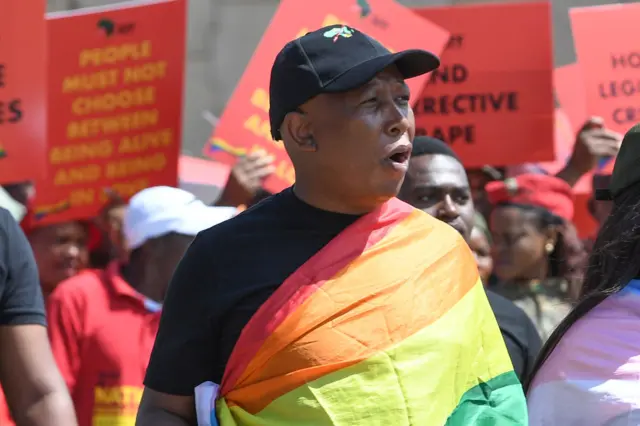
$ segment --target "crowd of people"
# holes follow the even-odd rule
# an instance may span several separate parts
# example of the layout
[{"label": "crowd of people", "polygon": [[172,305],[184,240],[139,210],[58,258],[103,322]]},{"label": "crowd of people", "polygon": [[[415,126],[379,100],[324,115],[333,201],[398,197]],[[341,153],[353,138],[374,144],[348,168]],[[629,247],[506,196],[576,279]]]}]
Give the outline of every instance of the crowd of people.
[{"label": "crowd of people", "polygon": [[[40,227],[29,206],[36,190],[29,182],[3,186],[0,193],[0,377],[6,404],[0,404],[0,425],[137,425],[141,426],[230,425],[640,425],[640,266],[633,260],[640,249],[638,219],[640,211],[640,127],[633,127],[624,138],[608,129],[600,118],[590,118],[576,136],[572,157],[557,175],[492,165],[467,171],[452,147],[430,136],[417,136],[405,80],[437,69],[438,57],[420,50],[392,53],[371,37],[352,28],[349,37],[325,38],[326,27],[285,45],[271,70],[270,115],[274,140],[282,140],[296,171],[296,185],[273,195],[261,189],[261,182],[273,172],[272,158],[262,151],[238,159],[218,203],[209,207],[184,190],[167,187],[146,188],[127,201],[112,193],[97,217]],[[598,235],[581,241],[573,224],[574,206],[572,187],[604,157],[617,159],[613,174],[594,173],[590,210],[600,229]]]}]

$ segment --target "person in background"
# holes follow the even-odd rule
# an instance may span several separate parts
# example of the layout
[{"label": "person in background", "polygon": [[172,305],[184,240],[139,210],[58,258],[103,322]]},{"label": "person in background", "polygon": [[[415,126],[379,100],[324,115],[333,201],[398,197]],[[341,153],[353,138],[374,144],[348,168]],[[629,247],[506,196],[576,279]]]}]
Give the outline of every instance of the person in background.
[{"label": "person in background", "polygon": [[482,282],[487,286],[493,270],[493,259],[491,253],[491,235],[487,224],[482,214],[477,211],[474,217],[475,221],[468,242],[469,246],[474,254]]},{"label": "person in background", "polygon": [[600,230],[592,253],[578,304],[558,326],[546,343],[536,364],[531,380],[527,385],[530,425],[535,426],[551,425],[628,426],[640,424],[640,266],[640,171],[638,164],[640,153],[640,125],[635,125],[625,136],[613,172],[608,190],[597,195],[614,204],[611,213]]},{"label": "person in background", "polygon": [[162,304],[170,278],[178,262],[197,233],[233,216],[236,209],[227,207],[207,207],[188,192],[170,187],[153,187],[142,191],[132,197],[123,218],[123,232],[130,251],[127,264],[116,260],[104,270],[88,269],[60,284],[48,299],[49,333],[54,356],[71,393],[80,426],[89,426],[99,424],[133,424],[142,392],[144,374],[158,326]]},{"label": "person in background", "polygon": [[[419,136],[414,139],[412,154],[406,176],[398,197],[411,205],[448,224],[458,231],[469,244],[474,254],[481,277],[486,286],[486,280],[491,273],[491,259],[488,244],[483,234],[476,225],[478,218],[486,225],[474,208],[470,186],[463,165],[453,150],[444,142],[428,136]],[[522,382],[533,367],[534,360],[542,344],[533,324],[524,312],[508,300],[489,290],[486,290],[489,302],[495,315],[516,373]]]},{"label": "person in background", "polygon": [[615,158],[619,151],[622,139],[622,135],[605,127],[603,118],[599,117],[590,117],[583,125],[576,137],[572,153],[565,167],[554,176],[565,181],[572,187],[586,174],[593,170],[596,170],[601,160]]},{"label": "person in background", "polygon": [[93,250],[90,249],[90,266],[95,269],[103,269],[114,260],[126,260],[128,252],[124,238],[122,227],[127,204],[123,198],[116,192],[112,190],[106,190],[107,201],[93,222],[98,232],[99,238],[95,241]]},{"label": "person in background", "polygon": [[268,154],[263,150],[259,150],[251,153],[245,156],[241,156],[231,170],[229,177],[221,195],[215,204],[218,206],[249,206],[254,204],[270,195],[262,189],[263,182],[267,177],[273,173],[275,169],[273,165],[274,157]]},{"label": "person in background", "polygon": [[[145,382],[145,389],[137,421],[138,426],[196,425],[194,403],[207,420],[217,417],[221,425],[303,424],[328,425],[357,424],[414,425],[462,423],[469,418],[482,418],[487,422],[521,424],[523,396],[489,307],[471,253],[460,235],[451,228],[396,199],[408,165],[415,126],[406,79],[427,73],[438,67],[439,60],[428,52],[417,50],[392,53],[375,40],[351,27],[337,25],[316,30],[288,43],[276,57],[271,73],[269,115],[273,140],[282,140],[296,171],[295,185],[265,200],[228,221],[199,235],[186,253],[172,280]],[[198,390],[215,392],[215,383],[222,385],[212,408],[212,398],[197,399]],[[487,379],[492,391],[482,403],[475,396]],[[479,330],[471,330],[463,323],[474,322]]]},{"label": "person in background", "polygon": [[30,205],[35,196],[35,187],[32,182],[26,181],[27,182],[22,182],[7,184],[3,185],[4,190],[16,201],[26,207]]},{"label": "person in background", "polygon": [[27,213],[21,224],[27,236],[35,257],[43,293],[46,300],[53,290],[63,281],[74,276],[84,269],[89,265],[89,244],[90,234],[94,235],[95,231],[87,221],[72,221],[42,226],[32,226],[30,218],[31,214]]},{"label": "person in background", "polygon": [[487,165],[480,168],[472,168],[466,169],[467,176],[469,181],[473,202],[476,209],[483,217],[488,218],[490,214],[491,205],[486,197],[485,186],[490,182],[501,180],[504,178],[505,170],[504,168],[498,168]]},{"label": "person in background", "polygon": [[504,181],[488,183],[486,190],[493,207],[490,219],[493,246],[494,272],[498,280],[495,291],[513,301],[526,312],[533,321],[544,341],[570,310],[584,271],[586,253],[571,222],[573,214],[573,202],[571,188],[566,182],[555,177],[539,174],[524,174]]},{"label": "person in background", "polygon": [[23,232],[7,210],[0,208],[0,381],[14,421],[10,417],[0,390],[0,424],[4,426],[15,423],[19,426],[73,426],[77,424],[71,399],[53,359],[46,330],[46,322],[43,298],[39,283],[37,267],[31,250]]}]

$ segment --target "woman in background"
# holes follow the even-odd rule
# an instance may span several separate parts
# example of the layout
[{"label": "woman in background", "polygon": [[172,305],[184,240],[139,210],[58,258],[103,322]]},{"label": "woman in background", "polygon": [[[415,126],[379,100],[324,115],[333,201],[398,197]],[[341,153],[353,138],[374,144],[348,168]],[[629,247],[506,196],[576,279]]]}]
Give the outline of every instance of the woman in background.
[{"label": "woman in background", "polygon": [[[499,326],[516,373],[522,383],[527,379],[533,368],[535,360],[542,346],[542,342],[534,325],[525,313],[511,301],[486,288],[487,296]],[[486,222],[481,214],[477,213],[475,217],[475,224],[471,232],[468,243],[475,257],[481,279],[486,287],[493,268],[493,263],[491,255],[491,237]]]},{"label": "woman in background", "polygon": [[573,200],[570,186],[561,179],[541,174],[524,174],[501,182],[490,182],[486,188],[488,197],[493,206],[490,218],[490,226],[493,242],[494,271],[499,283],[492,289],[512,301],[526,312],[535,325],[544,341],[571,309],[576,287],[581,280],[586,254],[571,221],[573,214]]}]

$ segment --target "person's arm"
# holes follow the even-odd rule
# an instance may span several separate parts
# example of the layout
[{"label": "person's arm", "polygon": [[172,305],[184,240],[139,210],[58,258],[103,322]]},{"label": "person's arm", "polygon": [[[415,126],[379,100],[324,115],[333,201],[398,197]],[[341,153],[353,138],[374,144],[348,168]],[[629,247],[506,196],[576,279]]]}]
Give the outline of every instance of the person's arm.
[{"label": "person's arm", "polygon": [[2,293],[0,301],[0,378],[9,407],[18,426],[52,426],[65,425],[73,426],[77,424],[74,409],[69,394],[53,359],[47,335],[44,306],[35,259],[26,238],[15,221],[4,210],[0,210],[1,233],[0,240],[3,254],[0,258],[3,268],[0,286]]},{"label": "person's arm", "polygon": [[214,294],[215,290],[215,281],[211,268],[211,261],[216,255],[208,242],[212,236],[206,233],[198,236],[187,251],[177,268],[170,283],[164,305],[158,333],[147,370],[145,380],[145,387],[136,422],[136,426],[177,426],[196,425],[194,390],[202,382],[220,380],[214,369],[215,351],[214,333],[212,315],[216,309]]},{"label": "person's arm", "polygon": [[615,158],[620,148],[622,136],[610,130],[605,128],[603,119],[599,117],[592,117],[586,121],[576,137],[576,139],[571,157],[564,168],[558,172],[555,176],[565,181],[571,186],[575,186],[579,179],[591,170],[598,165],[599,158]]},{"label": "person's arm", "polygon": [[273,162],[274,158],[270,156],[264,151],[258,151],[239,158],[231,171],[227,182],[220,197],[215,204],[218,206],[231,206],[236,207],[242,205],[249,205],[253,199],[260,190],[265,179],[274,172]]},{"label": "person's arm", "polygon": [[0,377],[7,401],[17,426],[57,426],[64,425],[72,426],[77,425],[73,404],[52,356],[45,327],[38,325],[21,325],[17,326],[0,326]]}]

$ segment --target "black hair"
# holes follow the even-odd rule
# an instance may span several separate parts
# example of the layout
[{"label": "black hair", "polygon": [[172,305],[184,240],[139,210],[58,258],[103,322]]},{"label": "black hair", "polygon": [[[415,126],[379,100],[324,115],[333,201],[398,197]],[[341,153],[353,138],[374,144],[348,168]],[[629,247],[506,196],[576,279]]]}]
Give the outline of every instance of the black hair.
[{"label": "black hair", "polygon": [[425,155],[432,155],[436,154],[445,155],[453,158],[462,164],[461,160],[449,145],[438,139],[428,136],[416,136],[413,142],[412,157],[417,157]]},{"label": "black hair", "polygon": [[506,202],[498,204],[498,206],[515,206],[527,212],[533,213],[536,227],[541,231],[554,227],[557,231],[557,240],[553,251],[549,256],[549,277],[562,278],[566,280],[571,288],[582,281],[584,272],[587,254],[581,241],[573,224],[554,214],[548,210],[542,207],[523,204]]},{"label": "black hair", "polygon": [[527,392],[535,376],[563,337],[573,324],[582,318],[608,297],[619,292],[633,279],[638,276],[639,268],[637,262],[640,257],[640,184],[636,184],[626,190],[614,199],[612,211],[599,232],[590,256],[585,278],[579,296],[579,301],[573,309],[557,327],[544,345],[535,363],[531,373],[524,385]]}]

